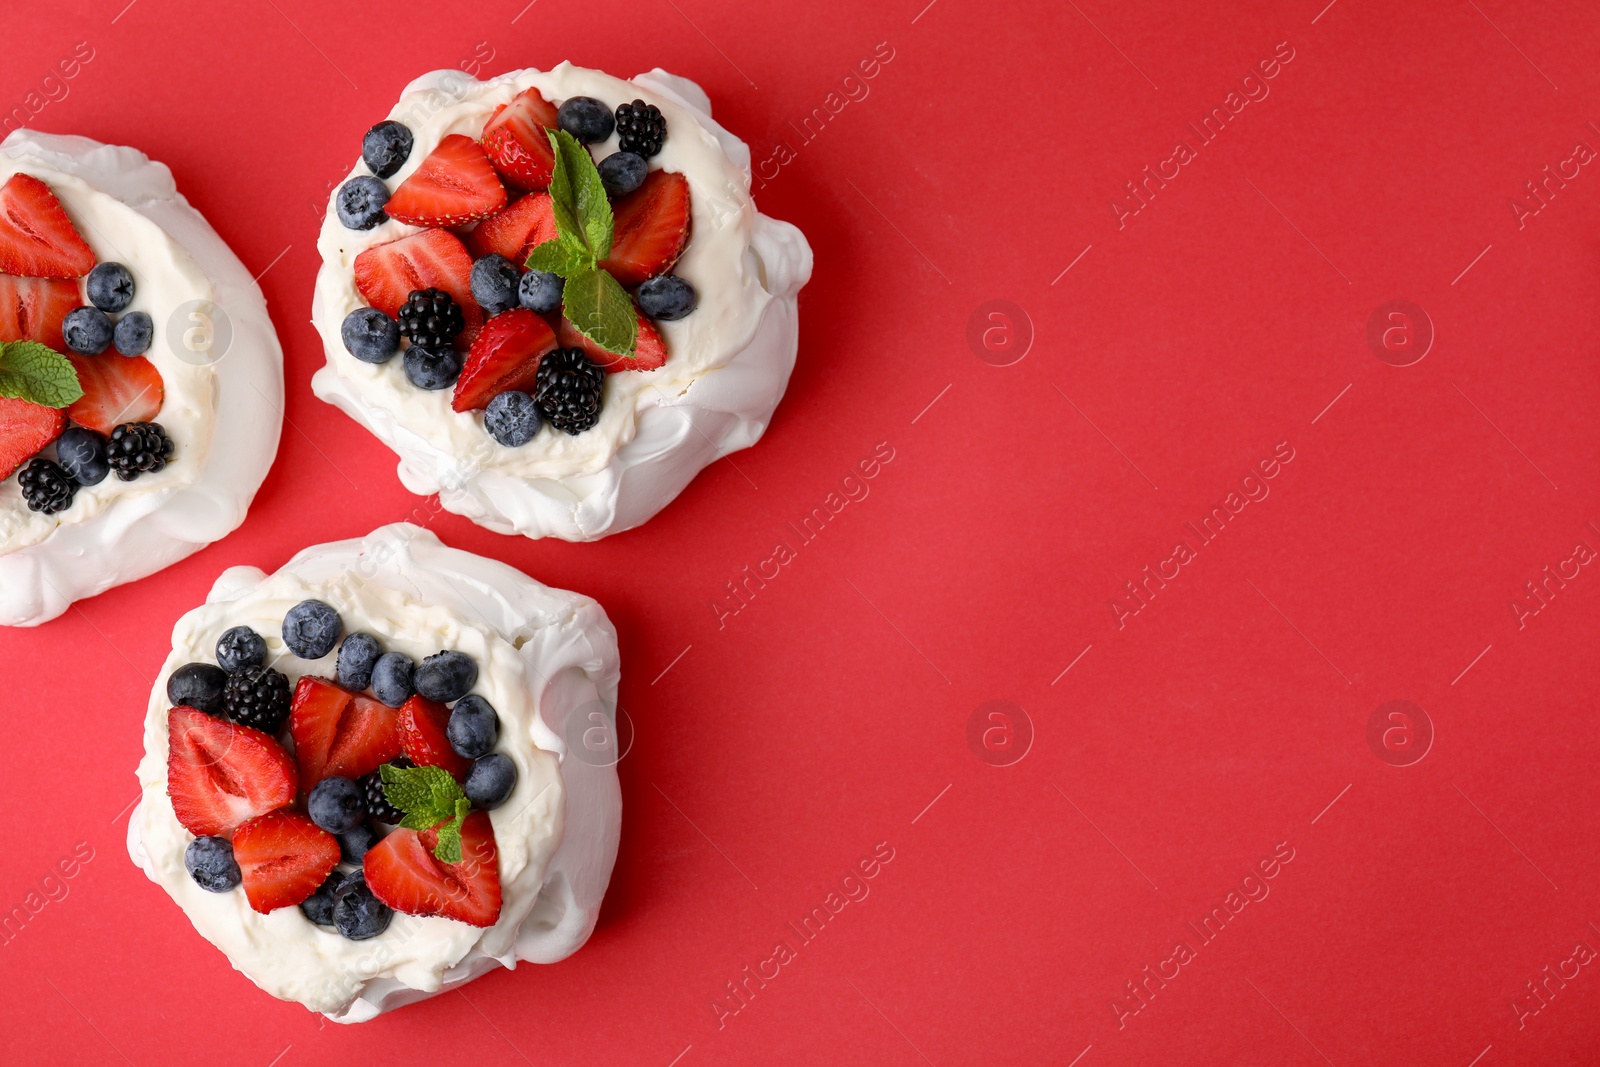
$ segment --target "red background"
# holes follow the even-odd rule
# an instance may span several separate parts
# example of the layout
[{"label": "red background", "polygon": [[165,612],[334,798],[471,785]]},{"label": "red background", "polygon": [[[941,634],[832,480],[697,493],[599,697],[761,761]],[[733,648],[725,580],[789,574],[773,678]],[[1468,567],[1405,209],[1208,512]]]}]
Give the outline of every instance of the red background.
[{"label": "red background", "polygon": [[[1583,942],[1600,949],[1594,655],[1600,576],[1587,566],[1521,627],[1512,599],[1581,541],[1600,549],[1596,364],[1600,175],[1587,165],[1521,226],[1510,200],[1581,142],[1600,148],[1595,10],[1575,2],[1302,0],[1211,5],[1012,2],[750,4],[721,0],[495,0],[410,6],[100,0],[7,6],[0,106],[22,105],[81,40],[95,55],[29,124],[138,146],[162,161],[262,281],[287,352],[288,413],[278,462],[240,532],[155,578],[98,597],[39,630],[4,632],[9,817],[0,869],[0,907],[17,905],[82,841],[94,856],[0,953],[8,1062],[568,1064],[1445,1064],[1593,1062],[1600,1039],[1600,969],[1590,963],[1519,1026],[1512,1000]],[[765,159],[883,41],[894,57],[758,194],[763,210],[801,225],[817,252],[797,373],[765,441],[711,468],[648,527],[589,546],[509,539],[425,509],[443,539],[600,598],[620,630],[634,745],[620,765],[626,812],[620,859],[596,936],[569,962],[506,972],[360,1027],[342,1028],[257,992],[126,859],[123,843],[147,692],[175,620],[233,563],[276,568],[303,545],[361,534],[414,512],[388,452],[308,391],[321,346],[307,320],[325,192],[411,76],[442,66],[497,72],[569,59],[625,75],[659,64],[703,83],[723,121]],[[1108,604],[1283,441],[1294,461],[1125,626]],[[1122,229],[1109,203],[1285,40],[1295,58]],[[798,957],[722,1024],[711,1004],[881,841],[894,858]],[[1295,855],[1210,945],[1119,1027],[1113,1001],[1282,842]],[[711,605],[882,441],[895,458],[725,626]],[[1394,298],[1421,305],[1438,336],[1424,360],[1402,369],[1379,360],[1365,341],[1368,317]],[[1368,717],[1397,698],[1424,708],[1436,737],[1420,763],[1391,766],[1367,742]],[[995,298],[1023,308],[1035,337],[1021,362],[997,368],[968,346],[969,318]],[[1022,761],[996,767],[966,740],[973,710],[994,699],[1024,708],[1034,739]]]}]

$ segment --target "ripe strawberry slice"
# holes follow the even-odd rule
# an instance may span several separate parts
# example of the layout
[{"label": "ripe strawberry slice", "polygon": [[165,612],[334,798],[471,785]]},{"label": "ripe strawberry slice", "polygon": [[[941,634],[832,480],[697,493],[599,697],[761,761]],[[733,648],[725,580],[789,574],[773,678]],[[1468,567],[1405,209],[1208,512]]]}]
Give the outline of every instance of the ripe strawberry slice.
[{"label": "ripe strawberry slice", "polygon": [[31,175],[16,173],[0,189],[0,272],[38,278],[75,279],[87,274],[96,264],[94,253],[76,230],[60,203],[47,185]]},{"label": "ripe strawberry slice", "polygon": [[179,822],[197,837],[229,832],[250,819],[293,802],[299,782],[294,762],[277,740],[259,730],[227,722],[190,707],[180,705],[169,710],[168,794]]},{"label": "ripe strawberry slice", "polygon": [[488,813],[474,810],[465,818],[462,829],[462,861],[451,865],[439,861],[432,852],[437,836],[433,829],[422,833],[402,827],[393,831],[366,853],[363,866],[367,886],[380,901],[397,911],[418,916],[440,915],[479,927],[491,927],[498,919],[502,905],[496,846]]},{"label": "ripe strawberry slice", "polygon": [[81,304],[78,283],[73,280],[32,278],[0,275],[0,341],[30,340],[39,342],[59,352],[65,349],[61,325],[68,312]]},{"label": "ripe strawberry slice", "polygon": [[413,174],[402,182],[383,208],[391,218],[416,226],[443,227],[462,225],[491,215],[506,205],[507,193],[482,146],[466,135],[454,134],[445,137]]},{"label": "ripe strawberry slice", "polygon": [[521,268],[533,246],[555,238],[557,231],[551,197],[546,193],[536,193],[521,198],[496,215],[484,220],[466,237],[466,245],[475,259],[493,253],[500,254]]},{"label": "ripe strawberry slice", "polygon": [[237,827],[232,840],[234,858],[239,867],[246,896],[252,909],[263,914],[303,902],[324,883],[339,860],[340,852],[338,839],[315,825],[306,815],[289,811],[273,811]]},{"label": "ripe strawberry slice", "polygon": [[84,395],[67,409],[68,416],[79,425],[108,435],[114,427],[122,423],[155,419],[164,406],[164,383],[158,370],[145,357],[125,357],[109,352],[100,356],[85,356],[70,352],[65,355],[75,367]]},{"label": "ripe strawberry slice", "polygon": [[548,187],[552,176],[554,159],[546,131],[557,128],[557,109],[545,100],[536,88],[529,88],[507,105],[496,110],[486,125],[482,137],[483,146],[494,167],[510,185],[524,191],[540,191]]},{"label": "ripe strawberry slice", "polygon": [[414,694],[401,709],[399,731],[401,746],[406,756],[419,766],[438,766],[447,771],[459,780],[464,780],[472,769],[473,761],[457,754],[450,744],[446,732],[451,712],[446,706]]},{"label": "ripe strawberry slice", "polygon": [[28,460],[60,436],[66,426],[66,413],[61,410],[47,407],[18,399],[0,398],[0,480],[7,478]]},{"label": "ripe strawberry slice", "polygon": [[370,305],[394,317],[414,290],[434,287],[448,292],[462,310],[465,327],[455,346],[464,352],[483,324],[483,311],[471,296],[470,278],[473,259],[459,239],[448,231],[431,229],[368,249],[356,256],[354,274],[358,289]]},{"label": "ripe strawberry slice", "polygon": [[452,409],[461,412],[485,408],[493,397],[509,390],[532,391],[541,358],[557,346],[555,334],[543,318],[528,309],[514,308],[490,319],[472,345],[455,388]]},{"label": "ripe strawberry slice", "polygon": [[300,769],[300,781],[307,791],[324,778],[337,776],[355,778],[369,773],[400,754],[399,712],[369,697],[351,693],[329,681],[305,675],[298,681],[291,705],[289,728],[295,743],[295,756]]},{"label": "ripe strawberry slice", "polygon": [[683,175],[661,170],[651,171],[640,188],[614,204],[614,237],[611,255],[602,265],[626,288],[632,288],[653,276],[668,271],[677,260],[688,242],[691,218],[689,185]]},{"label": "ripe strawberry slice", "polygon": [[653,370],[663,366],[668,354],[663,340],[652,322],[636,310],[638,317],[636,348],[631,356],[623,356],[607,351],[587,338],[565,316],[560,321],[558,335],[561,347],[577,347],[583,349],[590,359],[609,373],[627,370]]}]

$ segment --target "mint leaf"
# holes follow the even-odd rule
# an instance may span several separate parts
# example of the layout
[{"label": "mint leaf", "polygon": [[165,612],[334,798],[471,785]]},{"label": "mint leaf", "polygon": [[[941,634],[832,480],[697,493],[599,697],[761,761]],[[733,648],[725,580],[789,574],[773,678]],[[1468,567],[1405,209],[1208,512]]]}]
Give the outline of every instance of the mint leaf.
[{"label": "mint leaf", "polygon": [[609,352],[625,356],[633,354],[636,344],[638,319],[632,301],[614,277],[602,270],[595,269],[585,271],[568,278],[565,284],[563,299],[565,316],[584,336]]},{"label": "mint leaf", "polygon": [[433,855],[442,862],[456,863],[461,861],[461,826],[472,805],[454,778],[441,768],[430,766],[399,768],[386,764],[379,769],[386,799],[405,814],[400,826],[420,832],[439,827]]},{"label": "mint leaf", "polygon": [[40,343],[31,341],[15,341],[0,345],[0,397],[23,400],[53,408],[66,408],[84,395],[73,365],[64,355]]},{"label": "mint leaf", "polygon": [[464,820],[471,807],[470,801],[463,798],[457,801],[455,816],[439,827],[434,854],[441,861],[447,863],[459,863],[462,858],[462,844],[461,831]]},{"label": "mint leaf", "polygon": [[530,269],[556,274],[565,279],[595,268],[595,261],[586,248],[574,242],[561,238],[544,242],[532,249],[525,265]]},{"label": "mint leaf", "polygon": [[610,254],[614,236],[614,217],[598,170],[589,151],[565,130],[546,131],[555,157],[550,188],[558,234],[582,246],[595,260],[602,260]]}]

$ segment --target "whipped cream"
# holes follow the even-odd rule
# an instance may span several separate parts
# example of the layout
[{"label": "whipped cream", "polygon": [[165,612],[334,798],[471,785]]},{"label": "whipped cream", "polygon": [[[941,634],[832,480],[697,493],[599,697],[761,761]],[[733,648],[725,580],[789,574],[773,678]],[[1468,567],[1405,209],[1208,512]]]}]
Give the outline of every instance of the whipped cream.
[{"label": "whipped cream", "polygon": [[[18,130],[0,144],[0,183],[21,171],[47,183],[100,262],[121,262],[135,277],[136,294],[127,311],[146,311],[153,320],[156,337],[146,357],[162,375],[166,397],[157,420],[175,443],[174,459],[165,469],[126,483],[110,475],[97,486],[80,488],[70,509],[48,516],[28,510],[15,477],[0,482],[0,625],[36,625],[60,615],[72,602],[154,573],[227,535],[241,523],[276,454],[283,408],[282,353],[262,295],[250,274],[202,216],[178,193],[169,169],[131,148],[108,146],[88,139]],[[215,358],[188,332],[207,325],[189,312],[212,305],[222,310],[231,339],[223,351],[218,327]],[[122,359],[111,350],[100,358]]]},{"label": "whipped cream", "polygon": [[[344,347],[339,332],[345,315],[366,303],[355,286],[353,264],[359,252],[418,231],[392,219],[367,232],[344,228],[331,201],[317,245],[324,261],[316,283],[312,320],[323,337],[328,362],[312,379],[315,394],[347,412],[400,456],[399,478],[412,493],[440,495],[442,507],[495,531],[587,541],[639,525],[668,504],[705,465],[758,441],[787,385],[798,345],[797,293],[811,275],[812,251],[797,228],[758,213],[751,198],[750,149],[711,119],[709,100],[697,84],[657,70],[628,81],[564,63],[549,72],[523,69],[483,82],[453,70],[432,72],[409,84],[389,117],[407,125],[416,137],[411,157],[388,184],[397,189],[444,136],[458,133],[477,138],[494,109],[532,86],[553,103],[584,94],[614,106],[638,98],[659,107],[670,132],[652,166],[684,174],[691,190],[691,241],[674,270],[698,291],[699,307],[683,320],[657,323],[670,357],[661,369],[607,374],[600,422],[582,435],[566,435],[547,426],[526,446],[505,449],[486,434],[481,412],[457,413],[450,409],[451,390],[423,391],[408,384],[399,357],[381,366],[357,361]],[[616,150],[616,134],[591,148],[598,159]],[[359,162],[350,177],[369,173]]]},{"label": "whipped cream", "polygon": [[[145,754],[138,770],[142,798],[129,821],[130,857],[182,907],[199,932],[264,991],[344,1022],[358,1022],[469,981],[496,966],[554,962],[576,951],[592,932],[616,856],[620,831],[621,800],[614,759],[596,759],[584,732],[613,729],[620,672],[615,630],[593,599],[546,587],[504,564],[444,546],[433,534],[411,524],[394,524],[360,539],[309,547],[272,576],[246,566],[222,573],[204,605],[179,619],[172,650],[153,688],[144,729]],[[498,853],[503,900],[499,922],[486,930],[443,917],[397,914],[383,935],[358,943],[308,921],[296,906],[261,915],[250,908],[242,889],[216,895],[199,888],[184,869],[184,852],[193,837],[178,821],[167,793],[168,740],[166,682],[172,671],[190,661],[214,662],[216,640],[230,627],[248,624],[267,640],[270,664],[290,677],[334,675],[337,652],[309,663],[288,652],[281,639],[282,617],[291,607],[310,596],[324,600],[339,612],[347,632],[367,632],[416,660],[446,648],[466,652],[480,667],[476,691],[496,707],[501,725],[497,749],[515,762],[519,779],[510,799],[489,814]]]}]

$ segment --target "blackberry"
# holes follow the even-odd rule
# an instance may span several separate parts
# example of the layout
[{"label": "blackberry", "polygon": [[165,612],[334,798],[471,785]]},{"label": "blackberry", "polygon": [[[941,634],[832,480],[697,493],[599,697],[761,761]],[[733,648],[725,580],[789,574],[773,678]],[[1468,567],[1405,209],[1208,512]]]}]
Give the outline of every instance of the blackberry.
[{"label": "blackberry", "polygon": [[72,504],[78,485],[58,464],[47,459],[35,458],[17,475],[29,510],[49,515],[64,511]]},{"label": "blackberry", "polygon": [[598,422],[605,374],[579,347],[553,350],[540,361],[536,375],[536,400],[540,409],[553,427],[570,435],[576,435],[593,427]]},{"label": "blackberry", "polygon": [[[358,779],[365,797],[368,816],[380,822],[392,825],[398,824],[405,815],[389,803],[384,793],[380,769]],[[413,767],[414,763],[405,756],[398,756],[388,764],[400,768]]]},{"label": "blackberry", "polygon": [[401,333],[415,346],[431,350],[449,349],[464,327],[464,319],[460,308],[449,294],[436,288],[428,288],[411,292],[398,314]]},{"label": "blackberry", "polygon": [[107,459],[112,469],[120,480],[131,481],[143,474],[158,472],[164,469],[174,449],[174,444],[159,424],[146,422],[131,422],[114,427],[107,446]]},{"label": "blackberry", "polygon": [[622,152],[632,152],[647,158],[660,152],[667,135],[667,128],[665,120],[658,108],[637,99],[630,104],[619,105],[616,110],[616,129],[619,135],[618,149]]},{"label": "blackberry", "polygon": [[284,674],[266,666],[253,665],[244,667],[231,675],[224,688],[223,698],[228,718],[240,724],[260,730],[270,735],[276,735],[281,732],[290,710],[291,692],[288,680]]}]

